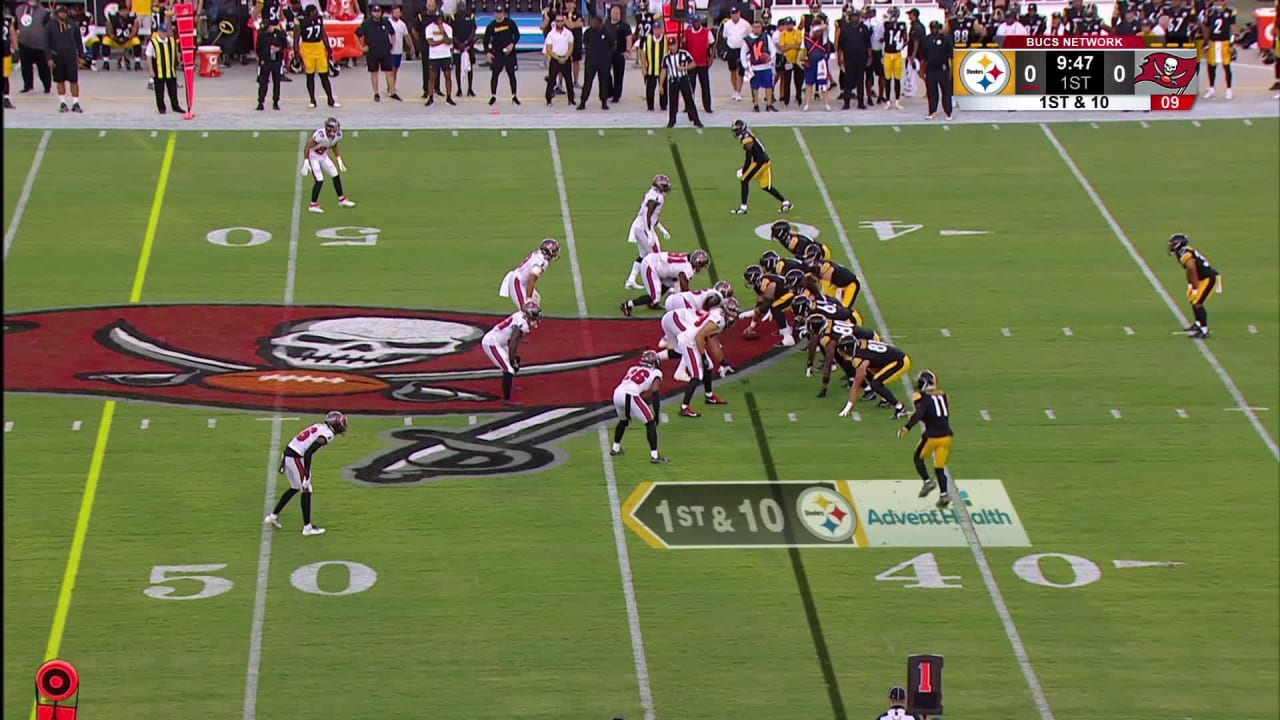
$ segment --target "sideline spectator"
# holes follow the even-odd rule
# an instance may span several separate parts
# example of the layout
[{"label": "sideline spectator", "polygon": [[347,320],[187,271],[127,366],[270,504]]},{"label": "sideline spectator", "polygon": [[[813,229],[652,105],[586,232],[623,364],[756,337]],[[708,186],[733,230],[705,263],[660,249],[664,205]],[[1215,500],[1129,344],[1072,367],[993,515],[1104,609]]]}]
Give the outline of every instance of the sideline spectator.
[{"label": "sideline spectator", "polygon": [[23,82],[22,94],[32,92],[34,85],[34,74],[38,74],[45,94],[51,92],[51,80],[46,32],[46,27],[51,21],[49,10],[37,0],[28,0],[25,4],[17,7],[16,14],[18,51]]},{"label": "sideline spectator", "polygon": [[632,29],[625,19],[624,9],[622,5],[612,5],[609,10],[609,21],[605,27],[606,32],[610,34],[613,45],[613,52],[611,58],[611,71],[610,84],[612,92],[611,100],[615,103],[621,102],[623,90],[623,83],[626,72],[626,61],[630,54]]},{"label": "sideline spectator", "polygon": [[580,88],[581,70],[584,48],[583,38],[584,24],[582,16],[579,12],[577,0],[564,0],[564,6],[563,13],[565,17],[565,27],[571,31],[573,40],[572,61],[572,81],[575,88]]},{"label": "sideline spectator", "polygon": [[496,102],[496,94],[500,74],[505,72],[508,77],[513,104],[521,105],[517,95],[517,58],[515,49],[520,37],[518,27],[507,15],[505,6],[499,5],[495,10],[495,17],[486,28],[483,38],[483,46],[491,71],[490,87],[491,95],[488,105],[493,106]]},{"label": "sideline spectator", "polygon": [[586,67],[581,97],[577,110],[584,110],[592,90],[593,82],[598,76],[600,86],[599,95],[602,109],[609,110],[608,102],[612,94],[610,78],[614,45],[612,38],[605,30],[602,18],[598,15],[592,17],[589,26],[583,33],[585,63]]},{"label": "sideline spectator", "polygon": [[413,36],[402,16],[402,6],[394,5],[391,10],[391,23],[394,33],[392,37],[391,52],[391,61],[392,69],[389,74],[388,95],[392,100],[403,101],[398,92],[398,73],[406,53],[413,51]]},{"label": "sideline spectator", "polygon": [[711,88],[709,71],[714,61],[714,47],[711,30],[706,26],[700,14],[692,14],[690,26],[684,30],[682,45],[689,53],[693,59],[695,66],[690,73],[691,91],[700,87],[703,111],[709,114],[713,113],[711,106]]},{"label": "sideline spectator", "polygon": [[820,94],[827,112],[831,111],[829,88],[830,84],[830,54],[825,40],[826,26],[811,26],[811,37],[806,39],[806,48],[801,60],[804,64],[804,96],[802,110],[808,111],[815,94]]},{"label": "sideline spectator", "polygon": [[166,114],[164,98],[167,91],[170,108],[176,113],[185,113],[179,102],[178,91],[178,72],[180,63],[178,43],[169,35],[167,26],[162,23],[153,27],[150,37],[144,50],[145,57],[150,63],[157,109],[160,114]]},{"label": "sideline spectator", "polygon": [[52,79],[57,86],[59,98],[59,111],[64,113],[68,111],[66,87],[69,83],[71,87],[71,112],[81,113],[78,77],[79,63],[84,54],[84,49],[78,25],[70,20],[69,8],[65,5],[58,5],[55,12],[55,18],[47,23],[44,29],[46,35],[45,44],[49,52],[48,66],[52,73]]},{"label": "sideline spectator", "polygon": [[117,68],[121,70],[129,69],[129,56],[134,55],[135,69],[140,69],[141,41],[138,35],[140,22],[137,15],[133,12],[129,1],[125,0],[119,6],[115,14],[107,15],[107,31],[102,43],[102,70],[110,70],[111,49],[121,49],[121,54],[117,61]]},{"label": "sideline spectator", "polygon": [[732,99],[736,102],[742,101],[743,71],[741,53],[744,41],[753,28],[751,23],[741,17],[740,9],[734,5],[730,10],[729,18],[721,24],[720,33],[721,41],[724,45],[731,83],[733,90]]},{"label": "sideline spectator", "polygon": [[393,92],[393,85],[391,80],[392,62],[391,57],[392,41],[395,31],[389,19],[385,17],[382,5],[372,5],[369,9],[369,13],[355,33],[358,41],[362,42],[375,102],[380,102],[381,96],[379,92],[378,73],[384,73],[384,83],[390,96]]},{"label": "sideline spectator", "polygon": [[463,95],[463,74],[466,74],[466,97],[475,97],[473,75],[475,60],[476,25],[474,9],[468,3],[460,2],[452,23],[453,37],[453,62],[456,84],[459,96]]},{"label": "sideline spectator", "polygon": [[442,76],[446,87],[445,102],[452,106],[457,106],[453,98],[453,78],[450,69],[452,54],[452,28],[445,23],[443,14],[436,13],[432,18],[432,22],[425,28],[425,37],[427,45],[427,57],[429,65],[428,99],[424,106],[432,106],[439,91],[440,83]]},{"label": "sideline spectator", "polygon": [[269,80],[272,86],[272,110],[279,110],[280,90],[283,59],[288,47],[287,36],[280,26],[280,18],[270,17],[266,19],[267,26],[259,30],[256,51],[259,63],[258,84],[258,99],[256,110],[263,110]]},{"label": "sideline spectator", "polygon": [[654,22],[648,32],[640,41],[642,63],[647,109],[653,112],[654,106],[655,93],[657,91],[660,108],[666,111],[668,99],[665,86],[659,88],[659,80],[662,68],[662,58],[666,56],[664,26],[661,22]]},{"label": "sideline spectator", "polygon": [[951,120],[952,110],[952,90],[951,63],[953,48],[951,37],[942,32],[942,23],[935,20],[930,23],[931,33],[926,40],[924,60],[928,101],[928,119],[934,119],[940,101],[947,120]]},{"label": "sideline spectator", "polygon": [[10,78],[12,70],[12,56],[16,39],[16,34],[12,32],[14,28],[13,19],[10,14],[7,3],[3,8],[3,26],[0,42],[3,46],[3,108],[8,109],[16,109],[10,98]]},{"label": "sideline spectator", "polygon": [[772,37],[764,32],[764,26],[762,20],[757,20],[751,24],[751,32],[743,42],[740,63],[750,74],[750,85],[753,111],[760,112],[759,95],[760,91],[764,91],[766,102],[766,111],[777,112],[774,102],[774,69],[778,52]]},{"label": "sideline spectator", "polygon": [[545,95],[547,107],[551,105],[555,94],[557,80],[563,80],[566,87],[570,106],[575,104],[575,90],[572,79],[571,69],[574,46],[573,33],[566,26],[566,17],[562,14],[556,13],[553,26],[546,35],[544,50],[548,63],[547,87]]},{"label": "sideline spectator", "polygon": [[802,104],[804,71],[800,61],[805,42],[804,34],[796,28],[796,21],[792,18],[784,18],[781,22],[778,34],[777,49],[782,55],[781,69],[778,80],[778,86],[781,91],[780,101],[789,107],[793,86],[798,107]]},{"label": "sideline spectator", "polygon": [[864,98],[864,87],[866,71],[871,59],[871,34],[869,28],[863,25],[861,16],[850,6],[844,8],[844,18],[837,21],[836,39],[843,103],[843,109],[848,110],[855,95],[860,109],[866,109]]}]

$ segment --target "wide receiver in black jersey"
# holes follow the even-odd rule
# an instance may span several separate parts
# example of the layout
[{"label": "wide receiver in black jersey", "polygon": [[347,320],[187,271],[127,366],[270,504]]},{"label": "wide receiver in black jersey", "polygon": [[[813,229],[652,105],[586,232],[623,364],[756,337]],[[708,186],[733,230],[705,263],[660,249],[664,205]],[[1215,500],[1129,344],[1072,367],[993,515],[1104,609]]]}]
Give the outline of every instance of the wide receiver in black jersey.
[{"label": "wide receiver in black jersey", "polygon": [[[937,375],[928,369],[918,375],[916,385],[918,393],[914,395],[914,412],[906,424],[898,430],[898,437],[905,437],[916,424],[923,424],[922,437],[913,454],[914,465],[923,483],[919,496],[925,498],[936,488],[941,489],[937,507],[944,507],[950,503],[949,480],[946,469],[953,441],[953,432],[949,422],[950,413],[949,400],[945,392],[938,389]],[[931,479],[925,461],[932,455],[936,480]]]}]

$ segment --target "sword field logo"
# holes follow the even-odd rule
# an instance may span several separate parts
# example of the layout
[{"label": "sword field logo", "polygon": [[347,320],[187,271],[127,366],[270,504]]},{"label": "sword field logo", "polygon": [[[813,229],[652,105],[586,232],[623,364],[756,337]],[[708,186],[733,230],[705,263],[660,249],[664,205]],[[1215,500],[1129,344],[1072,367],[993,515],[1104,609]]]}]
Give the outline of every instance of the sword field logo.
[{"label": "sword field logo", "polygon": [[[564,457],[553,444],[612,417],[612,392],[622,374],[644,350],[647,329],[641,320],[546,317],[521,347],[522,365],[517,381],[521,408],[504,407],[497,391],[500,372],[490,364],[479,345],[484,333],[506,314],[362,307],[247,304],[169,304],[75,308],[6,314],[4,326],[5,392],[96,396],[209,407],[319,415],[334,408],[352,415],[396,416],[487,415],[486,421],[458,431],[409,426],[387,433],[394,446],[346,470],[350,480],[377,485],[414,484],[442,479],[532,472],[545,469]],[[727,361],[742,371],[781,352],[764,342],[729,344]]]}]

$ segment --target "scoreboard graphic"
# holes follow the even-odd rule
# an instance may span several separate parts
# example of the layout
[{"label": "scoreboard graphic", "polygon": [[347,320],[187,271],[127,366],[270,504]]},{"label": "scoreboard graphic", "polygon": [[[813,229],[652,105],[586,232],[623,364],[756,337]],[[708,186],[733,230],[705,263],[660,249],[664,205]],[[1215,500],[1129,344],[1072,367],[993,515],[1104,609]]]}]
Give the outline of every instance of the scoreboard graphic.
[{"label": "scoreboard graphic", "polygon": [[1005,38],[1003,43],[956,47],[952,64],[954,96],[965,111],[1189,111],[1193,106],[1198,93],[1198,61],[1194,45],[1150,44],[1140,36],[1022,36]]}]

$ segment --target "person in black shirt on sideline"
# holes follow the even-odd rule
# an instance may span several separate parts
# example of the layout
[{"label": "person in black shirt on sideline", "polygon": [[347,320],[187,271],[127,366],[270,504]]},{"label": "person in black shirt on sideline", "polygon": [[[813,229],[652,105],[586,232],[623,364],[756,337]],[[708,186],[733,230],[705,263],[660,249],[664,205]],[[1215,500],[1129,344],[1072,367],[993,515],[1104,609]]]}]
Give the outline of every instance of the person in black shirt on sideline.
[{"label": "person in black shirt on sideline", "polygon": [[593,16],[583,33],[585,69],[581,98],[577,110],[584,110],[592,89],[593,82],[598,76],[600,83],[599,95],[602,109],[609,110],[608,100],[612,97],[611,76],[613,52],[615,47],[614,40],[604,28],[603,19],[599,16]]},{"label": "person in black shirt on sideline", "polygon": [[381,100],[377,76],[380,71],[384,73],[384,81],[389,94],[394,92],[390,77],[392,69],[391,50],[392,38],[395,33],[390,21],[384,14],[382,6],[372,5],[361,26],[356,30],[356,36],[363,42],[367,65],[373,90],[375,103]]},{"label": "person in black shirt on sideline", "polygon": [[512,102],[518,106],[516,70],[517,66],[516,46],[521,36],[515,22],[508,17],[505,5],[499,5],[495,10],[495,18],[487,25],[483,38],[483,46],[491,71],[490,85],[491,95],[488,105],[495,105],[500,72],[505,72],[508,78],[512,96]]},{"label": "person in black shirt on sideline", "polygon": [[266,19],[267,25],[259,32],[255,52],[259,61],[257,110],[263,110],[269,80],[272,86],[273,110],[279,110],[280,90],[283,57],[290,43],[281,27],[279,15]]},{"label": "person in black shirt on sideline", "polygon": [[626,63],[632,42],[632,30],[625,19],[623,7],[619,5],[613,5],[609,11],[609,20],[605,26],[605,31],[610,34],[614,44],[611,60],[611,76],[610,80],[611,94],[611,101],[615,103],[620,102],[623,91],[623,81],[626,71]]},{"label": "person in black shirt on sideline", "polygon": [[851,5],[844,8],[844,18],[837,22],[836,42],[843,102],[843,109],[848,110],[855,94],[859,109],[866,109],[864,98],[865,75],[872,58],[871,46],[872,38],[870,28],[862,22],[862,18]]},{"label": "person in black shirt on sideline", "polygon": [[460,1],[452,22],[453,36],[453,63],[458,94],[462,96],[463,80],[463,64],[466,63],[466,97],[475,97],[473,86],[473,72],[475,60],[476,25],[474,8]]},{"label": "person in black shirt on sideline", "polygon": [[952,120],[952,73],[951,66],[953,50],[952,38],[942,32],[942,22],[935,20],[930,23],[930,32],[923,45],[923,61],[928,101],[928,119],[934,119],[940,101],[947,120]]},{"label": "person in black shirt on sideline", "polygon": [[690,73],[696,65],[691,54],[683,48],[682,38],[675,34],[670,51],[662,60],[661,76],[667,89],[668,105],[668,128],[674,128],[680,101],[683,100],[688,117],[695,127],[703,128],[694,101]]}]

